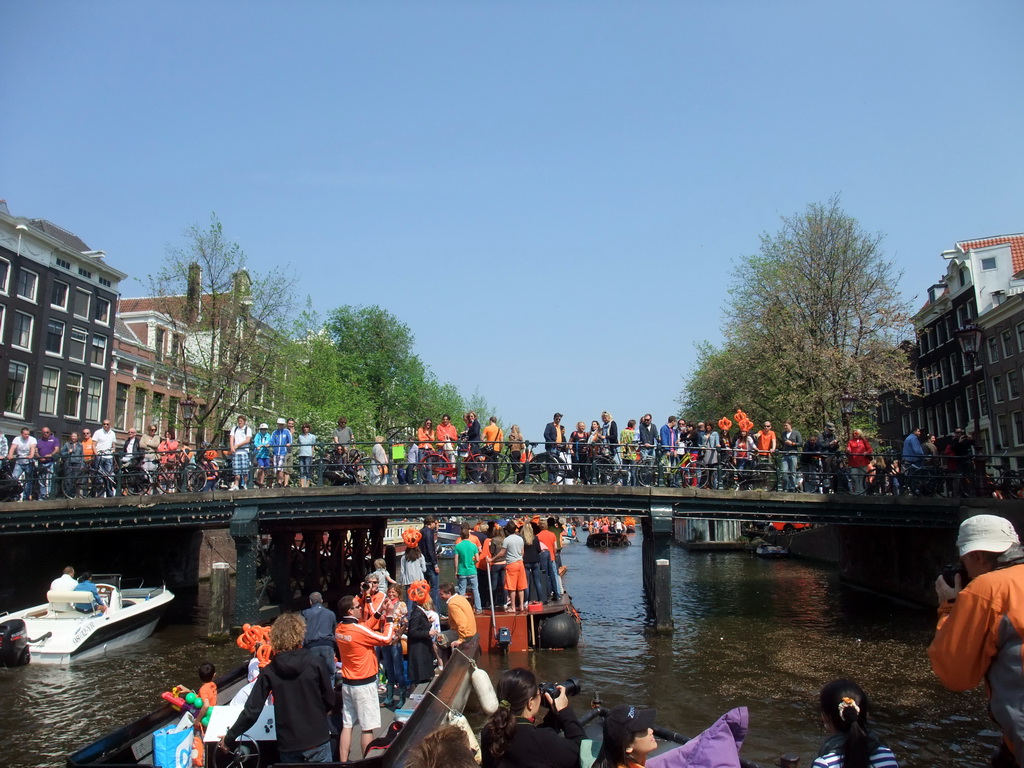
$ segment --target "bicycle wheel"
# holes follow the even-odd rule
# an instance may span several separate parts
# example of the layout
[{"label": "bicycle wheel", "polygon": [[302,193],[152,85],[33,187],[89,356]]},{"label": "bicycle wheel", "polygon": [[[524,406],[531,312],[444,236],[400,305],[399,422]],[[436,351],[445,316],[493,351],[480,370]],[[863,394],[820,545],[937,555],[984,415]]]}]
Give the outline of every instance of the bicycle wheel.
[{"label": "bicycle wheel", "polygon": [[94,475],[92,470],[86,470],[75,479],[74,490],[74,496],[81,498],[86,498],[94,496],[98,490],[99,485],[98,480]]},{"label": "bicycle wheel", "polygon": [[639,462],[635,467],[635,476],[637,484],[643,487],[649,487],[655,483],[657,477],[653,460],[645,459]]},{"label": "bicycle wheel", "polygon": [[193,464],[186,464],[181,471],[180,487],[183,492],[199,492],[205,487],[206,479],[205,472],[199,467]]},{"label": "bicycle wheel", "polygon": [[464,462],[464,468],[466,480],[476,484],[486,484],[491,482],[491,474],[488,462],[485,456],[478,455],[473,455]]},{"label": "bicycle wheel", "polygon": [[148,493],[150,486],[150,480],[148,474],[142,468],[130,468],[122,473],[121,478],[121,489],[132,495],[144,495]]},{"label": "bicycle wheel", "polygon": [[499,483],[510,483],[514,482],[515,468],[511,459],[507,454],[500,454],[497,458],[494,473],[494,482]]},{"label": "bicycle wheel", "polygon": [[598,483],[608,485],[615,484],[618,480],[618,476],[617,467],[611,459],[606,457],[599,457],[594,460],[594,475]]},{"label": "bicycle wheel", "polygon": [[446,482],[445,478],[454,476],[450,463],[440,456],[432,454],[428,456],[425,463],[430,470],[435,482],[440,483]]}]

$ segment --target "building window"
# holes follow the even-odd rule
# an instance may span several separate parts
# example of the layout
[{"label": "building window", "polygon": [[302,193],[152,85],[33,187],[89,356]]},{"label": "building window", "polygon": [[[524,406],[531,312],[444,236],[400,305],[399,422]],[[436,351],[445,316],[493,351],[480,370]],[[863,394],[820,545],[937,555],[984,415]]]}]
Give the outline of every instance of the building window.
[{"label": "building window", "polygon": [[163,328],[157,328],[155,335],[155,359],[159,362],[164,360],[164,352],[166,332]]},{"label": "building window", "polygon": [[67,310],[68,302],[69,288],[68,284],[58,281],[54,281],[51,290],[51,307],[65,311]]},{"label": "building window", "polygon": [[997,363],[999,359],[998,350],[998,344],[997,339],[993,337],[989,337],[987,340],[988,362],[991,364]]},{"label": "building window", "polygon": [[24,313],[16,311],[13,324],[12,337],[12,345],[18,348],[31,351],[32,334],[33,326],[33,317]]},{"label": "building window", "polygon": [[182,334],[173,334],[172,339],[172,344],[171,357],[173,362],[177,363],[179,359],[179,356],[183,350],[184,338]]},{"label": "building window", "polygon": [[10,265],[8,261],[0,258],[0,293],[6,295],[8,293],[10,270]]},{"label": "building window", "polygon": [[926,354],[930,350],[929,335],[928,329],[926,329],[921,332],[919,339],[919,344],[921,355]]},{"label": "building window", "polygon": [[108,288],[112,288],[112,283],[108,278],[99,277],[98,280],[100,284]]},{"label": "building window", "polygon": [[23,268],[19,272],[17,284],[17,295],[22,298],[32,302],[36,301],[37,290],[38,286],[38,278],[37,274]]},{"label": "building window", "polygon": [[28,366],[12,360],[9,364],[7,388],[5,396],[5,411],[13,416],[24,417],[25,397],[28,381]]},{"label": "building window", "polygon": [[1004,448],[1008,445],[1009,437],[1010,437],[1008,427],[1007,415],[1002,413],[997,415],[996,420],[996,440],[998,444],[997,448]]},{"label": "building window", "polygon": [[72,267],[71,263],[57,256],[56,260],[56,264],[66,270],[71,271]]},{"label": "building window", "polygon": [[78,270],[79,275],[87,279],[92,279],[92,272],[83,268],[84,267],[79,267]]},{"label": "building window", "polygon": [[943,358],[940,362],[941,378],[943,386],[948,386],[952,384],[952,379],[949,358]]},{"label": "building window", "polygon": [[1024,414],[1020,411],[1015,411],[1012,415],[1015,445],[1020,445],[1024,444]]},{"label": "building window", "polygon": [[140,434],[145,430],[146,404],[146,398],[147,390],[140,388],[135,388],[134,405],[133,426]]},{"label": "building window", "polygon": [[74,304],[74,315],[87,320],[90,319],[89,313],[90,301],[90,293],[80,290],[76,290]]},{"label": "building window", "polygon": [[129,385],[124,383],[116,383],[114,426],[116,429],[125,430],[127,421],[127,409]]},{"label": "building window", "polygon": [[109,325],[111,304],[108,300],[97,297],[95,307],[95,321],[100,324],[105,325]]},{"label": "building window", "polygon": [[6,306],[0,304],[0,345],[4,344],[4,334],[6,314]]},{"label": "building window", "polygon": [[946,329],[944,324],[941,320],[937,323],[936,328],[937,346],[939,346],[946,343],[947,339],[946,333]]},{"label": "building window", "polygon": [[70,335],[69,346],[69,359],[78,362],[85,362],[85,357],[86,347],[88,340],[88,333],[83,329],[76,327],[72,327]]},{"label": "building window", "polygon": [[104,367],[106,362],[107,337],[95,333],[92,338],[92,342],[90,358],[90,363],[95,366]]},{"label": "building window", "polygon": [[1014,354],[1013,343],[1013,336],[1010,330],[1002,330],[1001,337],[1003,353],[1004,358],[1009,358]]},{"label": "building window", "polygon": [[88,389],[86,396],[86,420],[92,422],[98,422],[101,418],[101,406],[104,382],[101,379],[89,378]]},{"label": "building window", "polygon": [[996,259],[995,257],[987,257],[981,259],[981,267],[983,271],[995,270],[997,266]]},{"label": "building window", "polygon": [[1007,371],[1006,374],[1007,394],[1009,399],[1017,399],[1020,395],[1018,383],[1018,375],[1016,370],[1011,371]]},{"label": "building window", "polygon": [[39,407],[40,413],[57,416],[57,408],[60,370],[44,366],[42,375],[41,394]]},{"label": "building window", "polygon": [[66,372],[66,381],[65,404],[64,410],[65,418],[72,419],[78,419],[80,415],[83,387],[83,378],[82,374],[71,372]]},{"label": "building window", "polygon": [[1002,376],[996,375],[991,377],[991,383],[993,395],[993,403],[1002,403],[1004,400],[1004,395],[1002,385]]},{"label": "building window", "polygon": [[49,320],[47,326],[46,351],[50,355],[63,356],[63,349],[65,329],[65,323],[57,320]]}]

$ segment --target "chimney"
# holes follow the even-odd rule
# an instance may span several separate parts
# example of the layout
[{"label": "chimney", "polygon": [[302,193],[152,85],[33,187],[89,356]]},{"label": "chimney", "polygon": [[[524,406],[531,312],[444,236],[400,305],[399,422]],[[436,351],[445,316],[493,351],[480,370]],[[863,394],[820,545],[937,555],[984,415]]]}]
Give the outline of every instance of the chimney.
[{"label": "chimney", "polygon": [[201,266],[194,262],[189,264],[186,297],[185,318],[188,323],[193,323],[198,319],[201,299],[201,283],[202,275]]}]

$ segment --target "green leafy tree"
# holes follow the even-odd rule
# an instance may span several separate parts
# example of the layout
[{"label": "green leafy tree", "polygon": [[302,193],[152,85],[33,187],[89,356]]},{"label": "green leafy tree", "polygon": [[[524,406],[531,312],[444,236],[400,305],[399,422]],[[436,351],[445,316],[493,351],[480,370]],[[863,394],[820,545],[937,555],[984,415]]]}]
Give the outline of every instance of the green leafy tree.
[{"label": "green leafy tree", "polygon": [[804,213],[782,218],[782,227],[777,233],[762,235],[760,253],[740,259],[732,272],[733,284],[725,307],[724,342],[721,346],[699,345],[697,364],[679,399],[684,411],[700,418],[719,418],[743,407],[754,418],[790,419],[805,428],[818,427],[827,420],[839,421],[841,396],[847,392],[857,397],[861,410],[871,410],[885,391],[916,392],[918,385],[900,342],[913,336],[910,308],[900,297],[898,285],[902,275],[881,252],[882,235],[865,233],[856,220],[843,212],[836,196],[824,204],[811,204]]},{"label": "green leafy tree", "polygon": [[366,307],[342,306],[329,314],[325,328],[337,351],[338,374],[344,386],[359,392],[368,405],[367,426],[371,432],[389,437],[429,416],[436,418],[440,412],[450,412],[453,418],[463,410],[463,400],[454,386],[439,381],[414,351],[414,337],[410,329],[393,315],[378,306]]}]

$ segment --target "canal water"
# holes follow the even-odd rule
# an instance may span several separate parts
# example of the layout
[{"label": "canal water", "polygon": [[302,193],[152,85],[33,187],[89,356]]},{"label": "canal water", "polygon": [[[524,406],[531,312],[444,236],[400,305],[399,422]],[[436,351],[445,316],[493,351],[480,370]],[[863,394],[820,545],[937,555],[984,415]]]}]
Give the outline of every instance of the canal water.
[{"label": "canal water", "polygon": [[[565,584],[584,621],[583,643],[578,649],[486,658],[485,664],[495,677],[503,666],[530,665],[546,682],[579,676],[584,690],[574,703],[581,712],[596,695],[607,706],[625,702],[657,707],[659,724],[689,735],[700,731],[730,708],[743,705],[750,709],[750,731],[742,755],[767,767],[788,751],[798,753],[807,768],[824,736],[816,703],[821,684],[843,675],[858,680],[875,701],[875,729],[904,766],[983,766],[999,736],[985,715],[983,691],[948,693],[931,674],[926,651],[934,626],[933,612],[843,587],[833,568],[794,560],[763,560],[744,553],[693,553],[671,547],[675,632],[658,636],[646,626],[640,575],[642,545],[638,533],[631,548],[597,551],[572,543],[564,550]],[[5,766],[62,766],[66,755],[102,734],[158,706],[160,693],[179,682],[194,687],[198,663],[209,659],[222,671],[240,663],[246,655],[233,645],[211,645],[200,637],[206,624],[201,594],[198,607],[161,627],[151,639],[112,658],[79,663],[64,669],[39,666],[0,671],[0,742]],[[468,714],[477,724],[482,720],[471,700]]]}]

